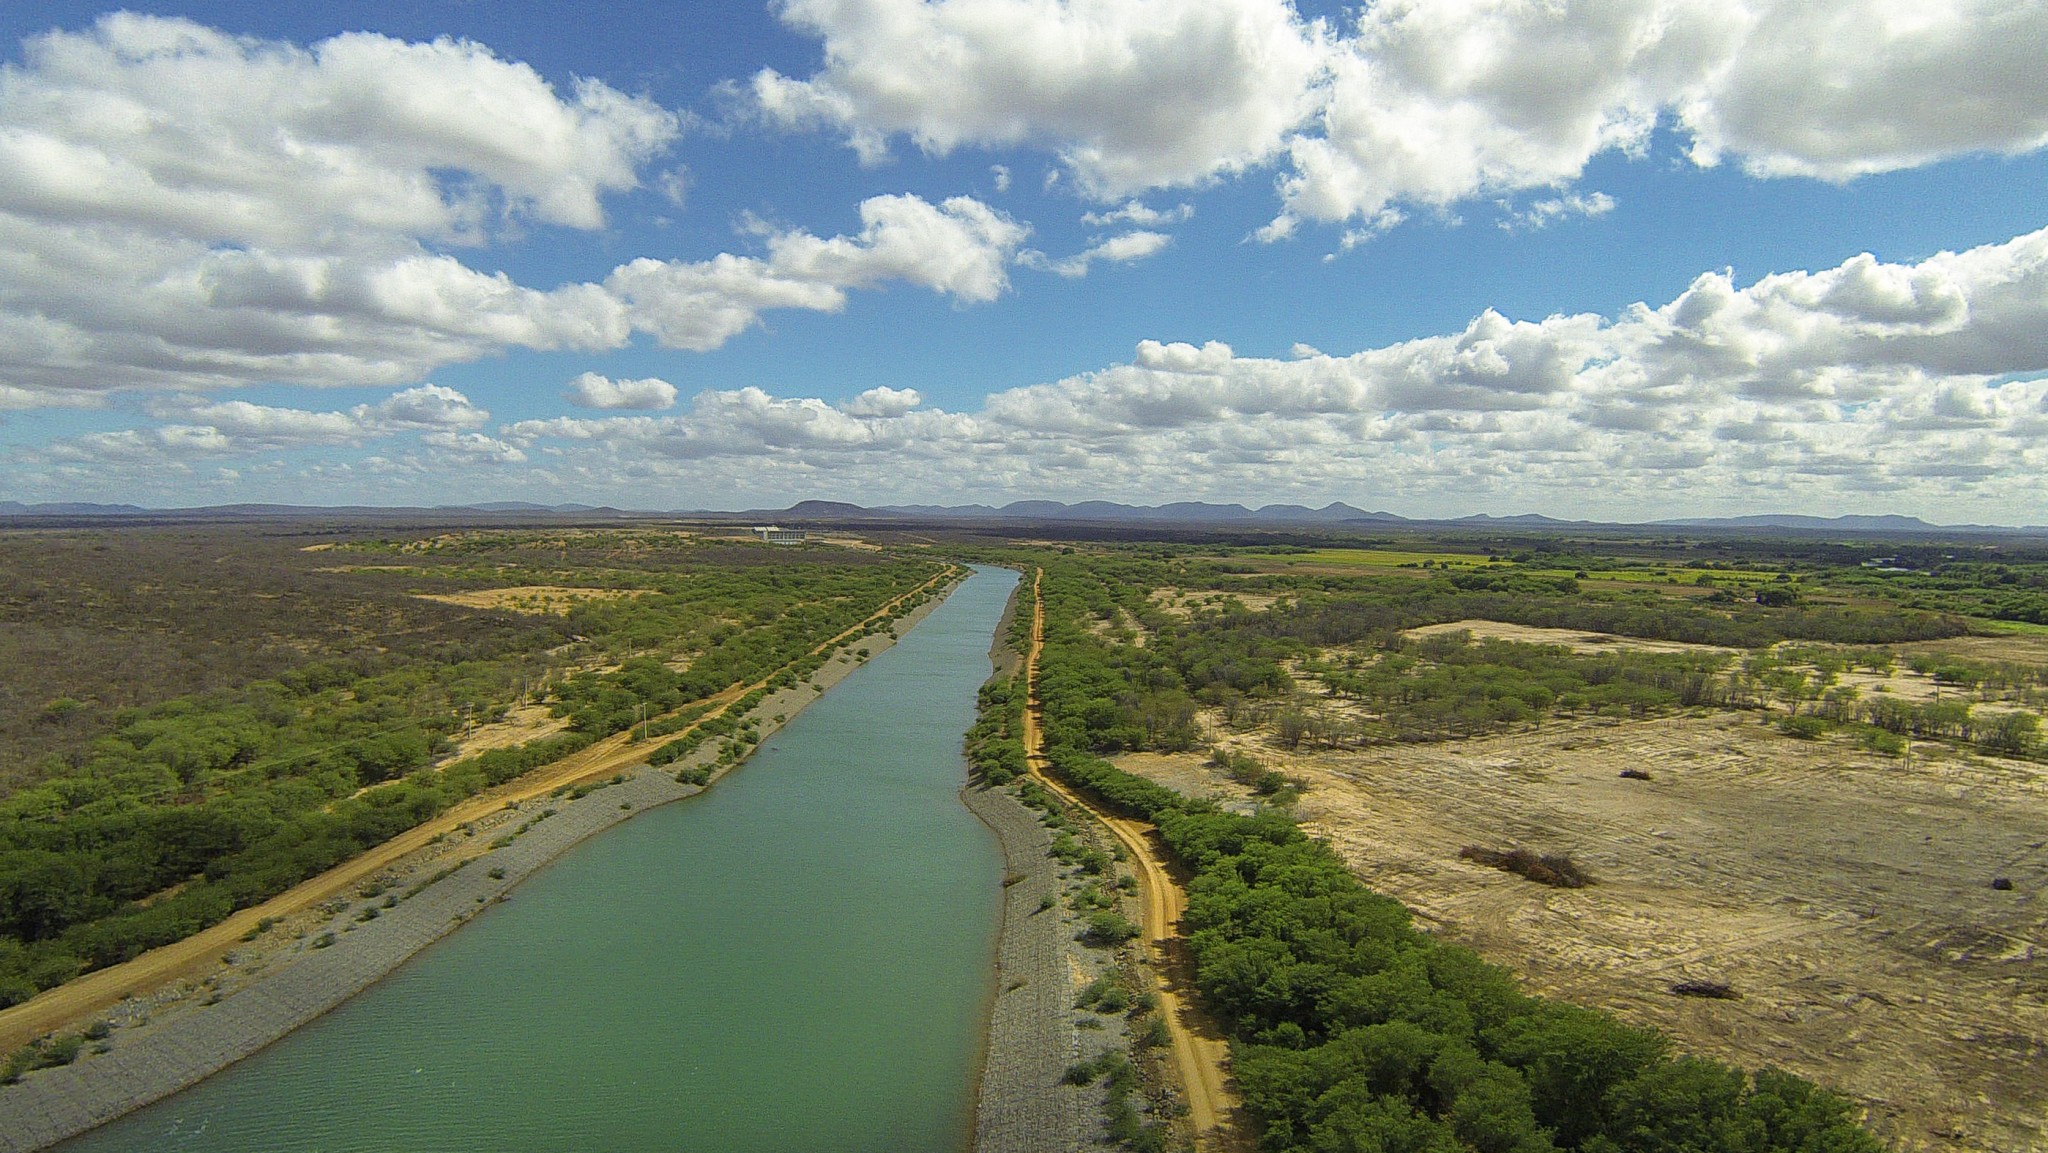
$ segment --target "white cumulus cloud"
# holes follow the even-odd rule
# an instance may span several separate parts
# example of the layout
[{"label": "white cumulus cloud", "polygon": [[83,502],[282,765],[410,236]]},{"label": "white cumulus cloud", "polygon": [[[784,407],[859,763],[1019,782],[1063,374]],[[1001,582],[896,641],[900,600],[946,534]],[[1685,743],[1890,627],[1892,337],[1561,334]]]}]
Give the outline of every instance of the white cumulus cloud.
[{"label": "white cumulus cloud", "polygon": [[1338,26],[1304,19],[1284,0],[795,0],[779,9],[786,23],[821,39],[824,65],[808,79],[763,70],[751,82],[756,105],[776,123],[835,127],[872,160],[899,134],[935,154],[966,146],[1036,146],[1056,155],[1086,193],[1108,201],[1151,189],[1192,185],[1277,161],[1282,213],[1260,236],[1278,240],[1300,220],[1389,222],[1402,206],[1444,207],[1471,198],[1568,185],[1602,152],[1643,150],[1660,121],[1676,128],[1699,165],[1734,159],[1755,175],[1844,179],[1978,152],[2020,154],[2048,144],[2048,72],[2039,61],[2048,37],[2048,7],[2030,0],[1479,0],[1459,3],[1391,0],[1364,6]]},{"label": "white cumulus cloud", "polygon": [[[725,254],[698,261],[630,261],[601,282],[534,288],[446,252],[536,223],[585,230],[604,226],[603,197],[632,189],[684,128],[677,114],[589,79],[558,88],[532,69],[465,40],[411,43],[362,32],[305,45],[229,35],[186,20],[115,13],[80,31],[53,31],[25,42],[21,62],[0,66],[0,408],[94,405],[109,391],[193,392],[255,383],[395,387],[418,382],[437,368],[515,349],[611,351],[642,331],[675,348],[713,349],[772,308],[840,309],[848,292],[902,280],[969,303],[997,297],[1025,227],[971,198],[870,197],[857,235],[821,237],[796,227],[765,233],[766,259]],[[687,173],[671,167],[653,181],[677,200]]]},{"label": "white cumulus cloud", "polygon": [[604,286],[611,298],[624,302],[633,327],[650,333],[669,347],[700,351],[718,347],[753,324],[761,311],[777,307],[832,312],[843,308],[846,291],[901,280],[968,303],[991,301],[1009,288],[1006,266],[1029,229],[973,198],[954,196],[935,206],[915,195],[871,197],[860,205],[861,232],[824,239],[800,230],[767,233],[767,259],[723,254],[709,261],[658,261],[643,257],[614,270]]},{"label": "white cumulus cloud", "polygon": [[1258,164],[1279,152],[1285,135],[1311,108],[1309,91],[1320,65],[1319,33],[1276,0],[793,0],[777,10],[786,23],[824,39],[825,67],[811,79],[795,79],[764,69],[752,80],[752,96],[766,115],[785,124],[836,126],[870,159],[882,155],[888,135],[905,134],[922,150],[943,154],[963,145],[1037,145],[1057,152],[1086,190],[1107,197],[1166,184],[1189,184]]},{"label": "white cumulus cloud", "polygon": [[1134,230],[1107,238],[1070,257],[1054,260],[1034,250],[1019,254],[1019,263],[1068,278],[1077,278],[1085,275],[1092,264],[1098,262],[1129,263],[1152,256],[1169,245],[1172,239],[1168,234],[1147,230]]},{"label": "white cumulus cloud", "polygon": [[614,380],[593,372],[584,372],[571,381],[564,399],[578,408],[656,410],[673,407],[678,393],[672,384],[657,378]]},{"label": "white cumulus cloud", "polygon": [[1788,495],[1839,509],[1974,507],[1995,501],[2008,518],[2048,519],[2048,507],[2033,481],[2048,460],[2048,231],[1903,265],[1861,256],[1826,270],[1777,274],[1742,287],[1726,272],[1705,273],[1674,300],[1608,317],[1575,314],[1522,322],[1488,310],[1458,331],[1334,357],[1302,345],[1287,359],[1244,356],[1225,343],[1140,342],[1130,363],[991,395],[975,413],[942,412],[880,389],[839,405],[748,390],[702,393],[677,416],[526,421],[501,430],[507,443],[561,453],[593,477],[789,493],[864,492],[899,501],[1002,499],[1025,493],[1071,498],[1364,501],[1446,512],[1509,501],[1583,515],[1619,516],[1743,509]]}]

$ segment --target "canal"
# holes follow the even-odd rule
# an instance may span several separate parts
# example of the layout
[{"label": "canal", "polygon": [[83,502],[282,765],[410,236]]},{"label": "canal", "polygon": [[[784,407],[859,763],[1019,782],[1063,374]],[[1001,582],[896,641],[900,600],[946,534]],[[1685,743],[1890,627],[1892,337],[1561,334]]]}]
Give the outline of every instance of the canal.
[{"label": "canal", "polygon": [[428,949],[369,991],[223,1074],[60,1147],[66,1153],[205,1151],[209,1153],[458,1153],[515,1150],[701,1153],[954,1153],[967,1147],[1000,902],[1000,862],[993,836],[959,803],[962,735],[973,719],[976,689],[989,673],[987,649],[1017,574],[983,568],[905,637],[797,716],[749,761],[702,796],[651,811],[581,845],[517,890],[514,897]]}]

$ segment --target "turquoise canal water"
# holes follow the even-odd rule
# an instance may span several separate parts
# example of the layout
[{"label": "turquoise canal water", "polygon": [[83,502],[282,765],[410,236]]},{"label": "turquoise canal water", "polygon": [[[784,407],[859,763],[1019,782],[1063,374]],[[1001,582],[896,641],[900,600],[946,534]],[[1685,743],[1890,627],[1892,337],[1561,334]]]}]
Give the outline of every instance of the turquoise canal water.
[{"label": "turquoise canal water", "polygon": [[63,1147],[64,1153],[132,1151],[436,1153],[526,1151],[765,1153],[953,1153],[965,1147],[991,983],[1002,869],[993,837],[960,803],[961,740],[988,669],[987,648],[1016,574],[984,569],[906,636],[796,717],[746,764],[701,796],[648,812],[580,846],[517,890],[515,898],[434,945],[368,992],[229,1071]]}]

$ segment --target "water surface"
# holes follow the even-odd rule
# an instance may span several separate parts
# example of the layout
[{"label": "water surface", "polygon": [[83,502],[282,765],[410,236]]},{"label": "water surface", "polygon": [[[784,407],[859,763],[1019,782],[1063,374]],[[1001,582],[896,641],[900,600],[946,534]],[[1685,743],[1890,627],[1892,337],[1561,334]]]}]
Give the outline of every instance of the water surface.
[{"label": "water surface", "polygon": [[61,1147],[65,1153],[128,1151],[387,1153],[542,1151],[761,1153],[951,1153],[966,1147],[998,920],[1000,863],[993,838],[956,798],[965,773],[959,747],[988,668],[987,648],[1016,574],[982,569],[900,643],[848,677],[705,795],[654,810],[585,843],[516,890],[515,898],[434,945],[364,995],[207,1082]]}]

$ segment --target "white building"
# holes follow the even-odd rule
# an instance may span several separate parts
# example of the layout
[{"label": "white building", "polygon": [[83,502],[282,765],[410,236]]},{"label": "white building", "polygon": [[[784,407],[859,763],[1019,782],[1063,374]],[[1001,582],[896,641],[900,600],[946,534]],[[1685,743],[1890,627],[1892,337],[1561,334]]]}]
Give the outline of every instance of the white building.
[{"label": "white building", "polygon": [[807,538],[807,531],[802,529],[791,529],[774,526],[754,526],[751,531],[767,544],[792,544],[803,543]]}]

